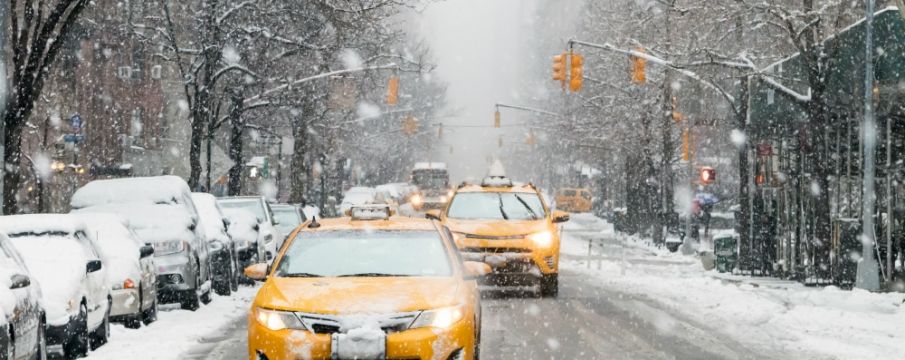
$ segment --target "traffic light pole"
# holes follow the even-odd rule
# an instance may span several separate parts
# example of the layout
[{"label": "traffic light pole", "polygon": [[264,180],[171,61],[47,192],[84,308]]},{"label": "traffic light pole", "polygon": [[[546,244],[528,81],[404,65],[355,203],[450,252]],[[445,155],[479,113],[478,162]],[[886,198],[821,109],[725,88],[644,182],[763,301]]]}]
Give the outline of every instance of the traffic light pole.
[{"label": "traffic light pole", "polygon": [[[873,25],[875,5],[875,0],[868,0],[865,27],[866,25],[865,82],[864,117],[863,122],[864,162],[862,208],[862,257],[858,263],[855,287],[871,291],[876,291],[880,289],[879,268],[878,260],[874,257],[875,237],[875,226],[873,214],[875,209],[875,161],[877,128],[873,103],[874,75],[873,60],[874,52]],[[887,214],[887,220],[892,223],[891,214]]]}]

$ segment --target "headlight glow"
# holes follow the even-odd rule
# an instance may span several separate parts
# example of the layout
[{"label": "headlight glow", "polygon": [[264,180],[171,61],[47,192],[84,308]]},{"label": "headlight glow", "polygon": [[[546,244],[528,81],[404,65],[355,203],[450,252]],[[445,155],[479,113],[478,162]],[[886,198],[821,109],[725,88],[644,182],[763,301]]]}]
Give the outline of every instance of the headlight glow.
[{"label": "headlight glow", "polygon": [[528,238],[538,246],[543,247],[548,247],[552,244],[553,240],[553,234],[547,230],[543,232],[535,233],[528,236]]},{"label": "headlight glow", "polygon": [[414,328],[431,327],[445,329],[452,326],[463,319],[465,314],[464,306],[457,306],[444,308],[422,312],[412,324],[410,328]]},{"label": "headlight glow", "polygon": [[411,199],[411,203],[416,206],[421,204],[422,203],[422,199],[421,196],[416,194],[417,195],[413,195]]},{"label": "headlight glow", "polygon": [[285,329],[305,330],[304,324],[301,322],[295,314],[288,312],[269,310],[257,307],[256,310],[256,319],[260,324],[273,331],[277,331]]},{"label": "headlight glow", "polygon": [[441,196],[440,198],[440,202],[442,203],[446,203],[448,199],[447,196]]},{"label": "headlight glow", "polygon": [[450,198],[452,198],[454,194],[454,191],[450,190],[449,192],[448,190],[447,196]]}]

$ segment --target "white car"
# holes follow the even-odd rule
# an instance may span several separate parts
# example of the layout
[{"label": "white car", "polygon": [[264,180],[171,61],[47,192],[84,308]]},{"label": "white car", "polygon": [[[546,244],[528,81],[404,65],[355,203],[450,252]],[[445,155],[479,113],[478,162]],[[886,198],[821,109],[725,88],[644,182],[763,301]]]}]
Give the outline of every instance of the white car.
[{"label": "white car", "polygon": [[3,350],[0,354],[0,358],[9,359],[42,359],[46,358],[45,316],[41,302],[42,292],[37,279],[33,279],[24,261],[21,256],[6,236],[0,233],[0,285],[0,315],[0,346]]},{"label": "white car", "polygon": [[0,230],[9,237],[12,244],[21,255],[34,278],[42,285],[42,303],[45,309],[47,326],[46,333],[48,352],[73,358],[87,354],[88,347],[95,349],[107,342],[110,329],[111,291],[100,255],[84,222],[72,215],[20,215],[0,217]]},{"label": "white car", "polygon": [[276,251],[282,246],[286,236],[277,228],[278,222],[274,217],[271,209],[264,197],[258,196],[246,196],[244,197],[236,197],[222,198],[218,199],[221,209],[227,210],[238,209],[246,210],[256,216],[260,227],[260,234],[263,240],[263,245],[266,251],[265,255],[267,260],[271,259],[276,255]]},{"label": "white car", "polygon": [[347,212],[351,209],[352,206],[370,204],[374,203],[377,193],[374,188],[364,187],[351,187],[344,195],[337,216],[347,216]]},{"label": "white car", "polygon": [[211,302],[211,269],[209,255],[209,247],[199,226],[199,217],[186,182],[181,178],[173,176],[130,178],[92,181],[75,192],[71,200],[71,206],[74,213],[108,213],[122,216],[128,220],[132,229],[145,241],[151,243],[155,250],[155,262],[158,268],[158,299],[160,303],[180,302],[182,309],[197,310],[201,304]]},{"label": "white car", "polygon": [[[249,265],[266,262],[266,249],[263,244],[260,224],[256,216],[248,211],[240,209],[227,209],[223,211],[229,223],[228,234],[236,245],[238,268],[244,270]],[[244,279],[243,272],[240,272],[240,277]]]},{"label": "white car", "polygon": [[237,289],[237,282],[239,271],[237,264],[238,253],[234,244],[227,231],[228,221],[214,196],[206,193],[193,193],[192,198],[199,213],[200,219],[200,226],[209,244],[214,291],[219,295],[227,296]]},{"label": "white car", "polygon": [[157,271],[153,256],[154,250],[152,246],[144,244],[135,233],[128,228],[128,222],[120,216],[105,214],[87,214],[79,216],[86,224],[91,235],[94,239],[104,264],[111,289],[112,300],[111,321],[122,323],[128,328],[140,328],[142,322],[148,324],[156,320],[157,312]]}]

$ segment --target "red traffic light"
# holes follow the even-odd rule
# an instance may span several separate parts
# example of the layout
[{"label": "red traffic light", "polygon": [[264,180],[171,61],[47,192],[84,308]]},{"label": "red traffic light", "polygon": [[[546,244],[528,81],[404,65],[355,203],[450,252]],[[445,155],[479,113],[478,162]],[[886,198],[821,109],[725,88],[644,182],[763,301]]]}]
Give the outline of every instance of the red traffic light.
[{"label": "red traffic light", "polygon": [[700,182],[705,185],[713,183],[716,179],[716,172],[714,168],[710,167],[702,167],[700,170]]}]

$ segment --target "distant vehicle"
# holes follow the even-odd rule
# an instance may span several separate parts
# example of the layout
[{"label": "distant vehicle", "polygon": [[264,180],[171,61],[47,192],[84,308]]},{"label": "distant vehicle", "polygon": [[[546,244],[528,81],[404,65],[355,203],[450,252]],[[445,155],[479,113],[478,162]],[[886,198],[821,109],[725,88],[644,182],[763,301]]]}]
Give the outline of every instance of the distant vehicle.
[{"label": "distant vehicle", "polygon": [[297,206],[282,204],[278,204],[276,205],[271,205],[274,216],[278,223],[277,228],[286,236],[291,235],[296,229],[300,225],[305,221],[305,217]]},{"label": "distant vehicle", "polygon": [[186,183],[183,179],[173,176],[130,178],[92,181],[74,193],[70,204],[74,213],[107,213],[123,216],[129,223],[131,228],[145,241],[151,243],[155,250],[155,261],[158,267],[158,299],[160,303],[179,302],[184,309],[195,310],[202,304],[211,302],[211,270],[208,244],[199,226],[199,216]]},{"label": "distant vehicle", "polygon": [[[235,243],[237,255],[237,265],[239,269],[243,269],[251,264],[267,262],[266,254],[266,250],[263,244],[260,224],[258,218],[249,211],[241,209],[226,209],[223,211],[229,223],[228,233],[233,242]],[[240,272],[239,278],[245,278]]]},{"label": "distant vehicle", "polygon": [[592,211],[593,198],[590,190],[585,188],[562,188],[557,193],[555,199],[557,209],[564,211],[576,213],[586,213]]},{"label": "distant vehicle", "polygon": [[[255,264],[244,270],[247,277],[264,282],[254,301],[248,321],[248,352],[253,359],[292,359],[300,357],[318,359],[476,359],[480,350],[481,316],[480,294],[476,280],[491,270],[486,264],[462,261],[450,236],[433,222],[407,217],[392,217],[387,205],[366,205],[351,208],[352,216],[319,221],[320,226],[303,226],[294,238],[288,240],[283,253],[271,265]],[[297,349],[305,349],[302,357]]]},{"label": "distant vehicle", "polygon": [[46,335],[47,351],[71,359],[86,355],[89,348],[96,349],[107,342],[110,332],[111,291],[100,255],[85,224],[73,215],[18,215],[0,217],[0,228],[23,258],[29,270],[42,286],[42,300],[46,313]]},{"label": "distant vehicle", "polygon": [[225,296],[229,295],[234,291],[238,290],[238,254],[234,243],[228,234],[228,221],[222,211],[215,197],[206,193],[192,193],[192,199],[199,213],[201,227],[209,246],[213,286],[214,290],[218,295]]},{"label": "distant vehicle", "polygon": [[134,232],[127,227],[128,222],[119,216],[104,214],[86,214],[79,217],[86,223],[88,231],[94,239],[104,265],[111,288],[112,304],[110,315],[112,322],[122,323],[128,328],[139,328],[143,321],[146,325],[157,320],[157,270],[153,256],[154,250],[152,246],[144,244]]},{"label": "distant vehicle", "polygon": [[244,196],[242,197],[230,197],[217,199],[221,209],[243,209],[255,215],[258,221],[263,242],[263,246],[267,251],[266,255],[268,259],[275,256],[277,249],[279,249],[285,239],[285,235],[276,227],[279,223],[274,217],[271,208],[263,196]]},{"label": "distant vehicle", "polygon": [[449,174],[445,163],[416,163],[411,176],[413,185],[417,186],[418,191],[409,198],[412,205],[416,210],[437,209],[444,208],[452,195],[453,191],[449,184]]},{"label": "distant vehicle", "polygon": [[[5,359],[43,359],[47,356],[46,347],[45,329],[46,324],[44,311],[41,302],[42,292],[38,280],[32,278],[24,260],[5,235],[0,234],[0,278],[8,279],[7,287],[0,288],[0,309],[2,309],[2,333],[0,333],[0,354]],[[16,335],[11,338],[10,334]]]},{"label": "distant vehicle", "polygon": [[359,205],[373,204],[377,193],[374,188],[366,187],[351,187],[344,195],[338,211],[338,216],[347,216],[347,212],[354,206]]}]

